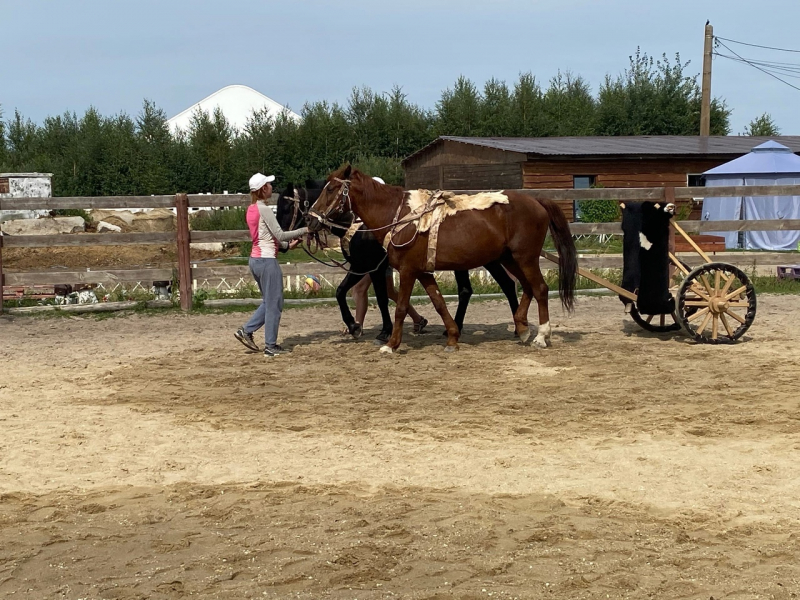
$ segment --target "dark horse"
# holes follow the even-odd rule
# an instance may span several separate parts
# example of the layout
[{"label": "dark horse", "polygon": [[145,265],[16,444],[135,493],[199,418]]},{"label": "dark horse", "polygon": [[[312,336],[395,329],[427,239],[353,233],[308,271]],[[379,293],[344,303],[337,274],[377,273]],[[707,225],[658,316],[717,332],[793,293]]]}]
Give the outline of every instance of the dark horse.
[{"label": "dark horse", "polygon": [[[532,299],[537,299],[540,326],[533,344],[543,348],[548,345],[550,336],[548,289],[539,266],[540,253],[549,227],[559,255],[559,294],[564,308],[572,311],[577,270],[577,254],[566,217],[553,201],[531,198],[518,192],[506,191],[507,203],[496,203],[482,210],[463,210],[445,218],[439,227],[434,270],[468,270],[497,260],[520,281],[524,292],[514,316],[516,333],[524,343],[530,338],[527,315]],[[401,343],[402,328],[414,282],[420,280],[445,324],[448,336],[447,349],[456,349],[460,330],[450,315],[432,273],[427,270],[429,232],[418,232],[414,215],[413,225],[396,232],[396,226],[412,212],[407,202],[408,195],[402,187],[382,185],[347,165],[330,175],[326,185],[309,212],[309,229],[318,230],[327,223],[360,217],[366,227],[387,243],[389,263],[400,272],[400,288],[392,335],[381,351],[395,351]]]},{"label": "dark horse", "polygon": [[[361,335],[361,325],[355,322],[346,300],[347,293],[367,275],[371,278],[377,302],[382,318],[382,327],[376,339],[386,343],[392,331],[393,327],[388,308],[387,277],[389,266],[386,251],[372,232],[363,231],[363,226],[342,249],[350,268],[344,279],[337,288],[336,296],[343,320],[352,336],[357,337]],[[308,180],[303,188],[290,186],[279,195],[276,217],[282,228],[288,230],[305,225],[307,212],[320,195],[326,183]],[[485,265],[486,269],[498,283],[508,300],[513,315],[519,305],[514,282],[499,262],[493,262]],[[468,270],[461,270],[454,273],[458,288],[458,306],[455,318],[456,325],[461,331],[472,291]],[[332,232],[339,237],[345,236],[351,221],[346,218],[330,227]]]}]

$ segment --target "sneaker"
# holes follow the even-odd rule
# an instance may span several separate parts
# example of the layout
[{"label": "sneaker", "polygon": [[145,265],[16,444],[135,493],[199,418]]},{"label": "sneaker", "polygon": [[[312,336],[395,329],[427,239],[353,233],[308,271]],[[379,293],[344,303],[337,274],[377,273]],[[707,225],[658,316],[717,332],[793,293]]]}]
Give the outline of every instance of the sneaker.
[{"label": "sneaker", "polygon": [[240,328],[235,332],[234,337],[251,350],[258,352],[260,349],[253,339],[253,333],[248,333],[242,328]]},{"label": "sneaker", "polygon": [[272,357],[280,355],[283,351],[283,348],[279,345],[275,344],[276,345],[265,347],[264,352],[265,357]]}]

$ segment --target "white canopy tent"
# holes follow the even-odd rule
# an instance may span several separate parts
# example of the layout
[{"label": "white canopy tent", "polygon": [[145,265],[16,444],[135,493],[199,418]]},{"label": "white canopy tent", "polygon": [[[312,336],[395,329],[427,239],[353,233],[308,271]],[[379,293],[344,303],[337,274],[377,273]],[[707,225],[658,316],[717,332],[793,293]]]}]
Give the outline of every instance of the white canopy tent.
[{"label": "white canopy tent", "polygon": [[[752,149],[750,153],[705,172],[705,186],[740,186],[800,184],[800,158],[785,146],[774,141],[768,141]],[[800,219],[800,196],[772,196],[766,197],[743,196],[722,198],[704,198],[701,220],[757,220]],[[727,248],[736,248],[776,250],[796,250],[800,241],[800,231],[754,231],[743,233],[741,242],[739,232],[725,232],[718,235],[724,235]]]}]

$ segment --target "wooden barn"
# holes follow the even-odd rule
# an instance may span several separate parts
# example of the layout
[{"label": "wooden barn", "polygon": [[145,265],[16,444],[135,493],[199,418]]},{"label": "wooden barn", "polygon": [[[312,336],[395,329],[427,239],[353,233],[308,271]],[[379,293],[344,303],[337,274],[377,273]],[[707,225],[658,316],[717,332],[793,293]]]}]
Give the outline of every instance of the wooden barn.
[{"label": "wooden barn", "polygon": [[[443,136],[403,160],[406,188],[466,190],[514,189],[566,189],[595,187],[650,187],[703,185],[701,173],[750,152],[754,147],[772,138],[800,154],[800,136],[751,137],[745,136],[669,136],[502,138],[453,137]],[[570,220],[574,220],[575,208],[570,201],[561,204]]]}]

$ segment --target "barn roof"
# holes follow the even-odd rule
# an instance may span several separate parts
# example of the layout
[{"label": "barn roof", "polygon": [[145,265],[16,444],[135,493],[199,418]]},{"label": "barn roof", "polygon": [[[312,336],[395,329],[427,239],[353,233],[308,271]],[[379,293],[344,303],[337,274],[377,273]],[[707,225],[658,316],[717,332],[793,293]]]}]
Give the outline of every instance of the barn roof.
[{"label": "barn roof", "polygon": [[800,136],[760,137],[756,136],[590,136],[523,138],[501,137],[470,137],[442,136],[405,159],[403,163],[446,141],[490,148],[503,151],[527,154],[529,159],[547,157],[611,157],[634,156],[638,157],[697,156],[736,156],[748,153],[754,145],[771,140],[777,140],[795,152],[800,152]]}]

